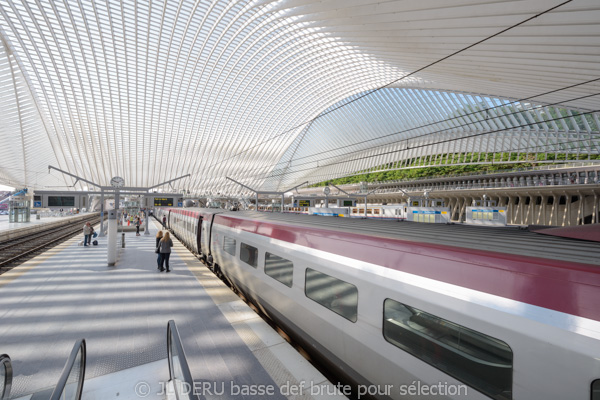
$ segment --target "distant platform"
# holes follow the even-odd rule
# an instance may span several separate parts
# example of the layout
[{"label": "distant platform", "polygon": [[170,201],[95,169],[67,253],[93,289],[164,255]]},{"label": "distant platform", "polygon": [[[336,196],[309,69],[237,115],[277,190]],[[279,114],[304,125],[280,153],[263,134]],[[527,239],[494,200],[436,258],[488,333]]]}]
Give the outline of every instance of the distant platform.
[{"label": "distant platform", "polygon": [[0,215],[0,241],[9,239],[21,235],[21,233],[25,233],[42,229],[47,225],[58,224],[68,221],[81,220],[94,214],[95,213],[84,213],[80,214],[61,217],[41,217],[40,219],[36,219],[36,215],[32,213],[30,222],[9,223],[9,215]]},{"label": "distant platform", "polygon": [[529,229],[536,233],[553,236],[590,241],[600,242],[600,224],[592,224],[590,225],[582,225],[567,227],[535,227]]},{"label": "distant platform", "polygon": [[[331,393],[335,391],[332,385],[207,268],[176,240],[171,259],[172,273],[160,273],[157,269],[155,247],[156,227],[152,221],[149,235],[136,236],[134,232],[125,233],[125,248],[120,248],[116,267],[107,267],[106,237],[98,238],[99,246],[77,246],[82,237],[74,238],[0,276],[0,351],[12,357],[14,374],[11,398],[30,399],[32,394],[48,390],[56,383],[75,340],[85,337],[87,344],[87,364],[83,398],[118,399],[136,398],[136,383],[147,382],[152,390],[146,399],[163,399],[157,392],[168,377],[166,342],[166,324],[171,318],[176,322],[194,379],[198,382],[207,382],[216,390],[225,389],[223,394],[200,393],[202,398],[243,398],[231,392],[234,387],[272,387],[274,395],[246,395],[243,399],[328,398],[333,396],[310,396],[309,387],[328,387],[320,393]],[[296,389],[301,393],[289,393],[289,389]]]}]

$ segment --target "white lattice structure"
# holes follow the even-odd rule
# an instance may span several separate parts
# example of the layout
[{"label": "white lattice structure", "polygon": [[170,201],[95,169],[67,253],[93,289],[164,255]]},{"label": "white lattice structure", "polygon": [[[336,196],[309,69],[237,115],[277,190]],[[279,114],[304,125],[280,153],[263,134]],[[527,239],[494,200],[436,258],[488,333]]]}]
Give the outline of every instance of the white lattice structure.
[{"label": "white lattice structure", "polygon": [[174,183],[176,191],[238,193],[240,188],[224,178],[230,176],[254,188],[284,189],[307,180],[314,182],[360,171],[465,162],[487,162],[496,154],[510,162],[513,154],[573,154],[580,158],[598,154],[600,71],[600,3],[596,0],[549,1],[419,0],[387,1],[352,0],[202,1],[57,0],[53,1],[0,0],[0,139],[4,147],[0,163],[0,183],[38,188],[72,185],[75,180],[47,170],[48,164],[106,186],[112,176],[123,176],[128,186],[149,186],[189,173],[193,177]]}]

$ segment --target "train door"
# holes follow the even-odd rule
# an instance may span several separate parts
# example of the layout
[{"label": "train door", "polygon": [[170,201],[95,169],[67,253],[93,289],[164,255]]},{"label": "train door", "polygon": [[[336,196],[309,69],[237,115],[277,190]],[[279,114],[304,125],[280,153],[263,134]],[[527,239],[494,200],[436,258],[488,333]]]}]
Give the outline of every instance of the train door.
[{"label": "train door", "polygon": [[171,225],[171,211],[169,208],[167,215],[167,225],[166,229],[170,229]]},{"label": "train door", "polygon": [[202,228],[203,216],[199,214],[198,220],[196,236],[196,243],[198,254],[203,254],[201,238],[202,238]]}]

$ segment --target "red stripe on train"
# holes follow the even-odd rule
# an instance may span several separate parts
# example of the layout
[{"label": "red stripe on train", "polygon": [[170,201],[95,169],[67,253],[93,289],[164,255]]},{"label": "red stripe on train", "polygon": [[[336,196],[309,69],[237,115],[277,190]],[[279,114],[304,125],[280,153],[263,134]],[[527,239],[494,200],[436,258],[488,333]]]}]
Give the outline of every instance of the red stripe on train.
[{"label": "red stripe on train", "polygon": [[269,222],[247,220],[217,214],[214,223],[311,248],[324,251],[432,279],[538,306],[599,321],[600,315],[600,267],[592,265],[479,250],[385,238],[321,229],[274,224]]}]

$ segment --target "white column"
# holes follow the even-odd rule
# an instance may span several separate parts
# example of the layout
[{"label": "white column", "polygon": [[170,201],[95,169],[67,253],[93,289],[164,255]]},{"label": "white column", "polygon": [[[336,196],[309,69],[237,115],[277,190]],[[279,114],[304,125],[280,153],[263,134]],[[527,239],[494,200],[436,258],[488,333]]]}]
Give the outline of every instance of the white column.
[{"label": "white column", "polygon": [[115,266],[117,257],[117,243],[118,231],[117,233],[118,225],[117,221],[119,202],[120,201],[119,194],[119,188],[115,192],[115,209],[110,211],[109,210],[108,223],[108,232],[107,255],[107,262],[108,266]]},{"label": "white column", "polygon": [[147,197],[145,195],[143,198],[145,205],[146,212],[145,213],[145,222],[144,235],[150,235],[149,228],[150,211],[150,207],[148,204],[149,202]]},{"label": "white column", "polygon": [[108,266],[115,266],[116,262],[117,254],[117,219],[116,210],[110,210],[108,213],[108,232],[107,255],[107,262]]},{"label": "white column", "polygon": [[100,227],[100,231],[99,235],[100,237],[104,237],[104,218],[105,212],[104,205],[105,201],[104,194],[104,190],[105,189],[101,188],[101,215],[100,213],[101,218]]}]

